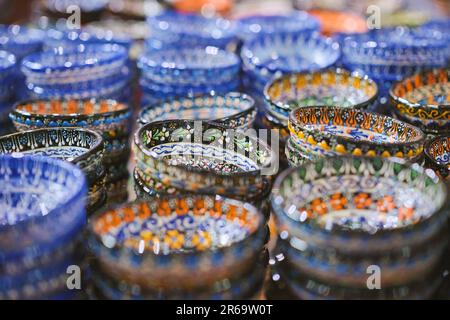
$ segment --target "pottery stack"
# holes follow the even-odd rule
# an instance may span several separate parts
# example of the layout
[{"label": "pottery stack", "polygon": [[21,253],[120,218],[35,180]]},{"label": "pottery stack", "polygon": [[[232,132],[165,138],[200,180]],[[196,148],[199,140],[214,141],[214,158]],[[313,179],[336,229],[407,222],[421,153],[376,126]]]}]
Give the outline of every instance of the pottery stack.
[{"label": "pottery stack", "polygon": [[97,298],[110,299],[134,299],[138,300],[157,299],[254,299],[259,298],[265,275],[265,268],[267,261],[267,253],[264,246],[268,236],[263,215],[253,206],[247,203],[220,197],[197,194],[191,195],[159,198],[149,202],[137,202],[125,204],[105,211],[92,219],[89,229],[89,246],[95,258],[93,265],[93,277]]},{"label": "pottery stack", "polygon": [[79,244],[86,221],[85,209],[87,190],[86,180],[81,170],[68,162],[39,156],[16,155],[0,155],[0,183],[2,187],[0,193],[0,299],[67,299],[76,298],[80,290],[70,290],[67,284],[68,272],[83,272],[83,250]]},{"label": "pottery stack", "polygon": [[334,157],[322,159],[315,163],[309,162],[298,167],[289,169],[278,177],[272,193],[272,209],[277,219],[279,237],[274,255],[279,262],[274,261],[274,279],[282,280],[293,296],[302,299],[426,299],[432,297],[442,281],[442,261],[448,242],[447,220],[449,213],[448,190],[444,183],[418,165],[408,165],[403,161],[377,158]]}]

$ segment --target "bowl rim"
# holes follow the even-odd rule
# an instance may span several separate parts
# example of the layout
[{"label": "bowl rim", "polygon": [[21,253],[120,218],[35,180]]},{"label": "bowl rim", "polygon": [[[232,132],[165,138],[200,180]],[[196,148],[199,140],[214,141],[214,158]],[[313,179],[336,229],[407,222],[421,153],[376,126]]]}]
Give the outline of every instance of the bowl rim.
[{"label": "bowl rim", "polygon": [[[368,232],[360,229],[343,229],[339,227],[329,230],[314,224],[306,224],[319,232],[329,235],[347,236],[354,237],[370,235],[376,239],[383,236],[401,234],[407,231],[411,231],[432,220],[441,214],[448,215],[448,210],[450,210],[450,186],[418,164],[411,164],[403,159],[397,158],[390,158],[359,156],[336,156],[323,158],[318,161],[325,163],[331,163],[335,161],[341,161],[351,163],[356,160],[368,162],[380,161],[384,163],[400,164],[405,169],[414,170],[419,169],[421,175],[426,176],[435,181],[437,185],[441,185],[443,190],[446,194],[440,207],[436,209],[433,213],[416,223],[407,225],[399,228],[377,230],[374,234]],[[315,165],[315,161],[310,161],[306,160],[301,166],[288,168],[280,174],[278,176],[274,183],[271,198],[271,206],[273,211],[278,215],[282,215],[294,224],[301,223],[287,215],[282,207],[282,203],[285,203],[285,198],[280,194],[281,186],[286,178],[303,167]],[[277,204],[277,198],[283,200]],[[279,208],[281,212],[273,209],[275,207]]]},{"label": "bowl rim", "polygon": [[[66,131],[77,132],[83,132],[88,134],[95,138],[95,142],[81,155],[67,162],[70,162],[76,164],[81,161],[90,157],[100,152],[104,149],[104,141],[101,135],[96,131],[87,128],[75,127],[57,127],[53,128],[47,127],[45,128],[33,129],[22,131],[20,131],[2,136],[0,136],[0,143],[5,140],[26,135],[34,135],[40,133],[48,133],[53,131],[62,132]],[[24,153],[19,151],[13,153]],[[0,153],[1,154],[8,154],[6,153]]]},{"label": "bowl rim", "polygon": [[[428,75],[432,75],[434,76],[436,72],[446,71],[448,79],[450,76],[450,67],[445,67],[443,68],[435,68],[427,69],[404,78],[393,83],[393,84],[389,90],[389,96],[394,105],[394,109],[397,110],[396,105],[403,104],[410,108],[414,108],[428,110],[442,110],[443,112],[448,111],[450,112],[450,104],[429,104],[425,103],[425,104],[417,102],[416,103],[412,102],[405,98],[397,95],[394,92],[396,89],[398,87],[405,84],[405,82],[417,76],[423,78]],[[423,85],[421,82],[421,86]]]},{"label": "bowl rim", "polygon": [[[350,110],[362,113],[369,114],[378,118],[390,119],[393,122],[400,123],[418,134],[415,140],[402,142],[398,141],[394,142],[380,142],[363,140],[359,141],[345,136],[337,136],[315,129],[308,129],[304,127],[301,129],[310,134],[317,134],[328,139],[334,138],[338,141],[342,141],[346,143],[355,143],[364,145],[377,146],[389,148],[394,146],[403,147],[413,146],[419,144],[423,145],[426,138],[426,136],[421,129],[406,122],[381,114],[358,109],[351,109],[333,106],[328,107],[326,106],[314,106],[310,107],[300,107],[291,111],[289,118],[288,126],[290,132],[295,134],[295,130],[292,126],[292,122],[296,126],[300,125],[294,116],[300,111],[306,112],[307,111],[320,110],[320,111],[324,110],[329,112],[335,110],[349,111]],[[352,129],[357,127],[348,127]]]},{"label": "bowl rim", "polygon": [[442,140],[447,139],[450,141],[450,133],[446,133],[448,134],[444,134],[438,135],[431,139],[429,139],[425,142],[424,147],[424,152],[425,156],[429,161],[433,163],[433,165],[445,171],[448,171],[450,175],[450,170],[449,166],[450,164],[445,164],[437,162],[435,158],[434,159],[430,153],[430,150],[433,144],[437,142]]},{"label": "bowl rim", "polygon": [[[142,125],[153,122],[155,121],[145,121],[145,115],[153,110],[159,109],[163,109],[165,104],[172,104],[178,101],[181,105],[185,101],[190,101],[194,103],[197,99],[205,100],[211,98],[221,98],[226,99],[228,98],[245,100],[249,105],[249,107],[243,110],[222,118],[207,119],[203,119],[203,121],[210,121],[223,123],[235,119],[237,119],[256,110],[255,104],[255,100],[248,94],[234,91],[224,94],[218,93],[211,93],[199,95],[183,97],[174,97],[160,102],[156,104],[151,104],[143,107],[140,111],[138,117],[138,122]],[[187,108],[181,108],[181,110],[189,110],[194,108],[191,106]]]},{"label": "bowl rim", "polygon": [[379,89],[377,83],[371,78],[367,74],[363,74],[358,72],[351,72],[347,69],[335,67],[328,68],[310,72],[306,71],[302,72],[296,72],[283,74],[275,77],[265,85],[264,90],[264,100],[268,103],[274,106],[286,110],[290,111],[294,110],[286,106],[286,103],[280,102],[282,101],[274,102],[269,93],[270,88],[276,83],[284,80],[285,79],[290,79],[299,75],[323,75],[332,73],[338,75],[347,75],[353,79],[358,79],[367,82],[375,88],[375,92],[373,96],[362,102],[352,105],[351,108],[359,109],[369,105],[374,102],[377,98],[379,93]]},{"label": "bowl rim", "polygon": [[[258,169],[249,171],[238,172],[230,174],[227,174],[223,172],[215,172],[195,167],[180,165],[181,164],[173,165],[166,159],[161,159],[153,152],[146,147],[145,146],[141,138],[143,133],[150,128],[167,123],[174,123],[180,126],[184,126],[190,123],[193,127],[194,122],[201,121],[202,125],[206,125],[208,129],[218,129],[222,132],[226,132],[228,130],[234,130],[238,133],[245,133],[245,130],[233,128],[228,128],[220,124],[211,121],[191,120],[163,120],[149,123],[139,128],[134,135],[134,145],[145,155],[151,158],[156,162],[161,163],[185,172],[198,174],[202,176],[210,177],[212,176],[228,178],[240,178],[260,176],[263,169],[270,166],[273,160],[276,156],[272,148],[263,141],[257,138],[243,134],[258,145],[264,148],[268,154],[268,160],[266,164],[262,165],[258,165]],[[206,128],[202,126],[202,134]],[[230,150],[231,152],[235,152],[234,150]]]}]

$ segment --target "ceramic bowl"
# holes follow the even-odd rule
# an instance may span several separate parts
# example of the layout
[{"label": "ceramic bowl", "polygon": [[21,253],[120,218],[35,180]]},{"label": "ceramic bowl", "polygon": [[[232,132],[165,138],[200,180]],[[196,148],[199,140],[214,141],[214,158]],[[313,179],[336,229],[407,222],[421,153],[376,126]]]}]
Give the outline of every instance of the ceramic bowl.
[{"label": "ceramic bowl", "polygon": [[298,108],[291,112],[289,120],[289,128],[291,135],[310,145],[324,150],[324,153],[351,154],[357,156],[363,155],[371,156],[394,157],[412,159],[420,157],[422,153],[425,136],[421,130],[413,126],[393,118],[374,113],[352,109],[336,107],[308,107],[304,108]]},{"label": "ceramic bowl", "polygon": [[31,254],[42,251],[51,247],[55,247],[60,243],[72,238],[74,233],[79,232],[85,223],[85,210],[87,190],[86,180],[81,170],[72,164],[61,160],[38,156],[15,155],[0,155],[0,177],[2,188],[0,192],[1,211],[0,230],[0,260],[5,261],[12,257],[16,259]]},{"label": "ceramic bowl", "polygon": [[183,119],[192,120],[209,120],[231,128],[247,128],[251,127],[256,116],[254,101],[250,96],[236,92],[232,92],[225,95],[206,95],[197,97],[176,99],[165,102],[158,105],[151,105],[141,110],[139,114],[138,122],[142,125],[155,121]]},{"label": "ceramic bowl", "polygon": [[238,20],[238,27],[241,31],[239,35],[244,41],[248,41],[258,36],[279,32],[307,32],[311,33],[319,30],[320,26],[318,21],[306,12],[300,11],[295,12],[295,13],[287,15],[258,15],[245,17]]},{"label": "ceramic bowl", "polygon": [[315,71],[329,67],[336,63],[340,56],[340,51],[339,44],[330,38],[326,38],[315,34],[288,32],[279,32],[258,37],[244,44],[241,51],[241,57],[243,62],[244,68],[254,72],[258,77],[267,81],[274,77],[283,73],[309,71]]},{"label": "ceramic bowl", "polygon": [[[256,208],[246,203],[217,196],[196,195],[162,198],[154,201],[129,203],[101,213],[93,218],[89,227],[89,244],[104,271],[115,278],[120,278],[150,288],[190,288],[201,287],[223,278],[245,274],[263,247],[264,232],[262,215]],[[200,276],[192,278],[193,270]]]},{"label": "ceramic bowl", "polygon": [[434,170],[444,179],[449,179],[450,175],[450,135],[440,136],[434,138],[427,141],[424,148],[424,152],[426,157],[426,164]]},{"label": "ceramic bowl", "polygon": [[375,82],[366,76],[362,76],[358,74],[354,74],[342,69],[331,69],[322,71],[310,73],[296,73],[282,76],[267,84],[264,93],[268,112],[278,119],[287,123],[289,112],[298,107],[304,107],[321,105],[326,106],[338,106],[347,108],[362,109],[370,109],[377,97],[378,93],[378,88]]},{"label": "ceramic bowl", "polygon": [[221,18],[205,18],[204,16],[193,14],[184,14],[168,11],[163,11],[162,13],[148,17],[147,21],[152,33],[152,38],[155,38],[163,43],[163,46],[172,45],[191,47],[195,46],[197,47],[216,46],[221,48],[225,48],[236,41],[238,29],[234,23],[228,20]]},{"label": "ceramic bowl", "polygon": [[450,130],[450,69],[437,69],[428,71],[410,76],[395,84],[390,91],[390,97],[395,112],[398,117],[408,122],[418,126],[428,133],[442,133]]},{"label": "ceramic bowl", "polygon": [[40,85],[70,83],[106,78],[118,73],[125,65],[128,58],[128,54],[126,48],[115,44],[94,44],[84,45],[82,44],[75,47],[67,48],[59,48],[54,50],[32,54],[23,59],[22,63],[21,70],[26,77],[27,81],[39,86]]},{"label": "ceramic bowl", "polygon": [[161,84],[178,85],[190,85],[223,84],[235,79],[238,75],[240,64],[239,58],[234,54],[215,47],[208,47],[204,48],[185,48],[169,49],[146,53],[139,58],[138,65],[145,79]]},{"label": "ceramic bowl", "polygon": [[137,162],[136,166],[141,178],[145,183],[148,178],[155,178],[162,181],[167,185],[183,190],[226,195],[230,194],[236,196],[242,195],[251,196],[260,193],[266,181],[271,179],[275,163],[275,156],[272,150],[262,141],[249,135],[242,131],[226,128],[215,124],[198,121],[176,120],[169,120],[150,123],[140,128],[135,135],[135,155]]},{"label": "ceramic bowl", "polygon": [[434,237],[446,226],[445,222],[449,213],[448,190],[444,183],[418,165],[408,165],[401,159],[392,159],[357,157],[333,157],[320,160],[314,163],[310,162],[296,168],[288,169],[277,178],[272,193],[272,209],[278,219],[279,233],[294,236],[306,242],[309,248],[326,248],[351,255],[378,254],[388,251],[399,251],[403,248],[421,245]]},{"label": "ceramic bowl", "polygon": [[7,26],[0,26],[0,49],[5,50],[14,54],[19,61],[25,56],[38,51],[41,50],[45,34],[42,30],[35,29],[31,28],[27,28],[23,26],[17,25],[11,25]]}]

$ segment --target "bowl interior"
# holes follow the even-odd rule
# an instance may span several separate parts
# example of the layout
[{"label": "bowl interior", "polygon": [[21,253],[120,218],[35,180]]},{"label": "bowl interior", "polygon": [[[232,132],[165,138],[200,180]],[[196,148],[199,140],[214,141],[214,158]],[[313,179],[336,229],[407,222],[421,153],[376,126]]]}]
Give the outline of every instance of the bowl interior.
[{"label": "bowl interior", "polygon": [[421,220],[429,217],[442,207],[446,200],[446,190],[443,184],[431,179],[422,171],[391,161],[379,159],[367,160],[369,159],[331,158],[327,160],[320,160],[316,164],[308,163],[283,178],[279,190],[279,201],[285,214],[296,221],[313,224],[320,228],[330,231],[334,229],[349,230],[357,230],[372,233],[385,229],[392,230],[412,225]]},{"label": "bowl interior", "polygon": [[449,170],[450,170],[450,136],[443,136],[445,137],[440,137],[435,139],[427,146],[426,151],[429,156],[437,163],[441,165],[447,165]]},{"label": "bowl interior", "polygon": [[276,104],[285,108],[294,109],[300,106],[314,106],[321,105],[328,106],[353,107],[367,102],[373,98],[377,93],[377,87],[376,83],[366,78],[357,77],[344,72],[340,73],[332,70],[310,74],[303,73],[287,76],[277,79],[268,87],[267,94],[271,102]]},{"label": "bowl interior", "polygon": [[59,161],[55,162],[43,157],[26,157],[20,158],[5,156],[0,156],[0,184],[2,187],[0,191],[0,226],[10,225],[14,225],[33,217],[44,216],[51,213],[51,211],[63,205],[73,198],[75,195],[79,195],[82,187],[82,172],[70,165]]},{"label": "bowl interior", "polygon": [[151,202],[133,203],[108,211],[93,219],[93,232],[100,237],[104,244],[110,247],[114,245],[122,246],[142,253],[146,251],[153,254],[165,254],[185,252],[194,252],[218,249],[231,246],[244,240],[254,233],[260,226],[262,218],[256,208],[238,201],[216,197],[200,196],[159,199]]}]

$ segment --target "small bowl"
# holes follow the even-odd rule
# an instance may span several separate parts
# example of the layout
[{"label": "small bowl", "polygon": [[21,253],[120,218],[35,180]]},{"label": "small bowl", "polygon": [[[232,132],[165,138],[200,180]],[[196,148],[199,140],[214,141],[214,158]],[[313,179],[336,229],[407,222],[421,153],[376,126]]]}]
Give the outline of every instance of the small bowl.
[{"label": "small bowl", "polygon": [[245,17],[238,20],[238,27],[241,31],[239,36],[243,38],[244,41],[248,41],[258,36],[280,32],[314,33],[313,32],[319,31],[320,25],[317,19],[316,19],[304,11],[298,11],[288,15],[258,15]]},{"label": "small bowl", "polygon": [[282,76],[267,84],[264,91],[266,105],[268,112],[281,121],[287,123],[289,112],[298,107],[305,107],[321,105],[326,106],[338,106],[347,108],[362,109],[370,109],[377,97],[378,93],[378,88],[375,82],[366,76],[362,76],[358,74],[354,74],[342,69],[332,69],[310,73],[296,73]]},{"label": "small bowl", "polygon": [[264,186],[266,180],[270,180],[274,169],[275,153],[262,141],[250,136],[242,131],[227,128],[207,122],[182,120],[169,120],[150,123],[140,128],[135,135],[135,155],[140,176],[144,182],[152,177],[162,181],[166,184],[183,190],[226,195],[244,195],[251,196],[260,193]]},{"label": "small bowl", "polygon": [[187,48],[167,49],[153,52],[149,52],[140,57],[138,64],[144,78],[159,84],[176,85],[192,85],[223,84],[235,79],[238,75],[240,68],[240,59],[234,54],[215,47],[207,47],[205,48]]},{"label": "small bowl", "polygon": [[11,25],[7,26],[0,26],[0,49],[5,50],[14,54],[18,60],[20,60],[27,55],[41,50],[45,34],[42,30],[35,29],[31,28],[27,28],[23,26],[17,25]]},{"label": "small bowl", "polygon": [[425,144],[424,151],[426,159],[426,164],[435,171],[441,177],[448,180],[450,177],[450,138],[449,134],[444,136],[439,136],[429,140]]},{"label": "small bowl", "polygon": [[190,98],[185,98],[170,100],[158,105],[151,105],[141,110],[138,121],[142,125],[152,122],[164,120],[174,120],[178,119],[195,120],[209,120],[230,128],[247,128],[251,127],[256,116],[256,111],[254,105],[254,101],[250,96],[236,92],[231,92],[225,95],[207,95]]},{"label": "small bowl", "polygon": [[326,38],[316,34],[283,32],[278,33],[268,34],[254,39],[245,43],[242,48],[241,57],[245,68],[256,73],[257,76],[266,81],[271,80],[274,76],[278,76],[284,73],[308,71],[315,71],[329,67],[335,64],[340,56],[340,51],[339,44],[331,38]]},{"label": "small bowl", "polygon": [[402,248],[421,245],[434,237],[445,227],[449,212],[449,191],[444,183],[417,164],[408,165],[401,159],[390,159],[359,157],[333,157],[321,159],[315,163],[309,162],[297,168],[288,169],[277,178],[272,193],[272,209],[278,220],[278,229],[281,236],[291,235],[301,239],[311,248],[325,248],[351,255],[381,254],[387,251],[401,251]]},{"label": "small bowl", "polygon": [[352,109],[336,107],[301,107],[292,111],[289,118],[289,128],[291,135],[315,147],[319,147],[327,152],[335,152],[339,154],[349,154],[357,156],[363,155],[368,156],[396,157],[413,160],[421,156],[425,139],[424,133],[418,128],[393,118],[374,113]]},{"label": "small bowl", "polygon": [[[89,245],[103,270],[113,277],[122,279],[149,288],[198,288],[224,278],[245,274],[253,264],[255,258],[263,248],[265,230],[261,213],[254,207],[246,203],[217,196],[196,195],[192,196],[167,197],[148,202],[128,203],[101,213],[92,218],[89,227]],[[193,270],[200,276],[191,277]],[[218,222],[221,226],[217,229]]]},{"label": "small bowl", "polygon": [[107,78],[118,73],[125,65],[128,58],[128,54],[126,48],[115,44],[90,44],[88,45],[79,45],[72,48],[59,48],[54,50],[32,54],[23,59],[22,63],[21,70],[26,77],[27,81],[37,85],[41,85],[65,83],[73,83],[103,78]]},{"label": "small bowl", "polygon": [[450,130],[450,69],[437,69],[424,72],[408,77],[393,85],[390,91],[390,96],[396,115],[403,120],[418,126],[428,133],[443,133]]},{"label": "small bowl", "polygon": [[0,261],[31,255],[63,242],[68,236],[72,237],[75,230],[81,230],[85,223],[85,212],[87,189],[86,180],[82,171],[74,165],[61,160],[38,156],[14,155],[0,155],[0,182],[2,186],[0,198],[1,217],[0,226]]},{"label": "small bowl", "polygon": [[171,12],[166,10],[157,15],[148,17],[147,22],[149,25],[152,33],[152,37],[161,41],[165,45],[175,45],[185,47],[197,47],[216,46],[224,49],[232,44],[236,42],[238,29],[234,23],[228,20],[221,18],[207,18],[202,15]]}]

